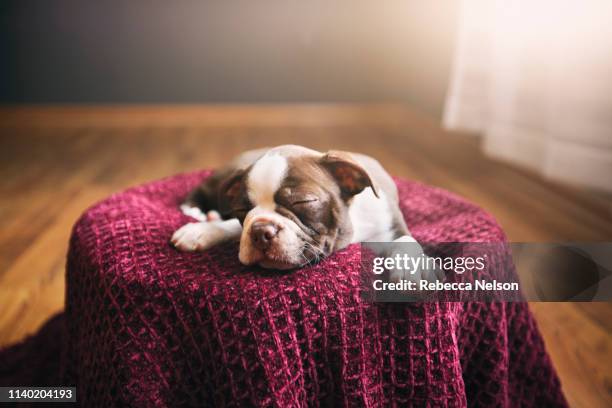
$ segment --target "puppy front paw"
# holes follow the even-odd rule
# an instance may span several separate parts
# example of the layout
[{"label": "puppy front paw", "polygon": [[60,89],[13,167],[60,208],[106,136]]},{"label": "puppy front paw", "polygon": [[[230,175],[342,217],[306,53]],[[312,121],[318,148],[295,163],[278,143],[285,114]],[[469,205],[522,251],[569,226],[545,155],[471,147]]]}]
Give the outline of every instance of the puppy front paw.
[{"label": "puppy front paw", "polygon": [[407,235],[399,238],[392,242],[388,250],[389,256],[393,259],[398,258],[402,259],[408,257],[409,262],[402,263],[401,266],[396,264],[393,268],[389,270],[389,281],[396,283],[403,281],[413,282],[417,287],[421,280],[432,282],[444,276],[435,267],[435,263],[431,262],[429,257],[425,253],[423,249],[413,237]]},{"label": "puppy front paw", "polygon": [[206,235],[207,225],[205,222],[200,222],[196,223],[188,223],[177,230],[173,235],[170,242],[179,250],[189,252],[207,249]]},{"label": "puppy front paw", "polygon": [[187,204],[182,204],[180,207],[181,212],[186,215],[195,219],[202,222],[207,220],[207,215],[202,212],[200,208],[191,206]]},{"label": "puppy front paw", "polygon": [[170,241],[177,249],[190,252],[197,251],[202,251],[210,248],[235,236],[239,236],[240,232],[240,225],[237,220],[229,220],[227,221],[209,221],[194,223],[188,223],[177,230],[173,235]]},{"label": "puppy front paw", "polygon": [[220,213],[214,210],[211,210],[205,213],[201,209],[197,207],[193,207],[183,203],[180,207],[182,213],[201,222],[205,222],[207,221],[211,222],[216,221],[221,221],[222,219]]},{"label": "puppy front paw", "polygon": [[398,283],[403,282],[401,281],[412,282],[418,286],[419,282],[423,276],[423,272],[421,269],[413,270],[409,270],[397,267],[396,267],[389,270],[389,282]]}]

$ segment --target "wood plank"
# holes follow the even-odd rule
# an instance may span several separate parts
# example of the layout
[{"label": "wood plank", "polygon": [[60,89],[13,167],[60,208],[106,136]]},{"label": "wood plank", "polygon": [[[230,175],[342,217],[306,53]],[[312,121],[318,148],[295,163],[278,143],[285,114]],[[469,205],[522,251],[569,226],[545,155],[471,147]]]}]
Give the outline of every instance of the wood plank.
[{"label": "wood plank", "polygon": [[232,104],[206,105],[151,105],[147,106],[129,105],[96,105],[92,106],[74,105],[39,105],[35,107],[11,106],[0,107],[0,127],[14,128],[23,126],[52,128],[57,127],[117,127],[126,128],[139,127],[224,126],[247,126],[251,128],[278,126],[304,126],[372,124],[388,126],[404,121],[404,116],[410,114],[405,105],[399,104],[317,104],[250,104],[246,105]]},{"label": "wood plank", "polygon": [[108,190],[93,187],[89,188],[74,196],[58,217],[50,226],[33,237],[26,250],[13,262],[11,267],[0,277],[0,296],[2,307],[0,307],[0,345],[9,344],[33,332],[51,315],[63,309],[64,301],[64,281],[65,259],[70,231],[70,227],[87,207],[109,194]]},{"label": "wood plank", "polygon": [[[610,389],[611,380],[610,363],[612,359],[612,345],[610,339],[610,331],[605,329],[581,312],[581,308],[593,305],[598,308],[603,305],[592,304],[580,306],[570,303],[531,303],[530,305],[541,330],[550,355],[559,374],[568,401],[572,407],[612,407],[612,393]],[[612,304],[604,304],[609,314]]]}]

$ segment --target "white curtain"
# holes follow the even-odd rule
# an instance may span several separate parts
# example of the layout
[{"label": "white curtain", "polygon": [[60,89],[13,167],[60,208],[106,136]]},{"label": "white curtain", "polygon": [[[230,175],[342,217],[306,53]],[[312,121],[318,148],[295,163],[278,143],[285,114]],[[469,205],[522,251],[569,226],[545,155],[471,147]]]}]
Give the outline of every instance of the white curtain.
[{"label": "white curtain", "polygon": [[458,37],[443,122],[447,128],[479,132],[484,135],[484,149],[489,155],[531,168],[550,178],[612,192],[612,0],[599,1],[535,0],[463,0]]}]

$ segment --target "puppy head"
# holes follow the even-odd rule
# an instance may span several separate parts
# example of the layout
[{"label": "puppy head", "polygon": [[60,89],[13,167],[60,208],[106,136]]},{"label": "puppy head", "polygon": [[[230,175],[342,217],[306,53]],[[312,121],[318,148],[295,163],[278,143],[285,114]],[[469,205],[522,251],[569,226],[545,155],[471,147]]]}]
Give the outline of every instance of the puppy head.
[{"label": "puppy head", "polygon": [[246,265],[256,264],[266,268],[279,269],[292,269],[320,259],[350,243],[353,231],[348,214],[348,208],[353,196],[370,187],[375,191],[368,173],[344,152],[330,152],[324,155],[311,151],[289,154],[281,149],[272,149],[247,169],[236,173],[225,182],[221,189],[224,217],[237,217],[244,227],[240,241],[239,260]]}]

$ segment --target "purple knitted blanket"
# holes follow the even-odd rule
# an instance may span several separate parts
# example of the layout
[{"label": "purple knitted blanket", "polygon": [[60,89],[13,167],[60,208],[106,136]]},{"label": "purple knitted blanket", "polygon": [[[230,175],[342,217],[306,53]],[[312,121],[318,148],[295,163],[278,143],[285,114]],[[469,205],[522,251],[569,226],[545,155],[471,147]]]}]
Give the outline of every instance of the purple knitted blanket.
[{"label": "purple knitted blanket", "polygon": [[[0,354],[0,380],[3,385],[17,380],[28,382],[23,375],[28,346],[63,340],[63,353],[49,354],[49,375],[57,367],[60,377],[48,377],[47,383],[75,384],[80,405],[87,406],[377,406],[531,406],[566,406],[560,385],[532,316],[526,303],[455,303],[373,304],[364,302],[359,295],[360,246],[354,244],[317,265],[292,272],[279,273],[241,266],[237,258],[237,244],[224,245],[203,253],[179,253],[167,243],[174,229],[190,220],[177,209],[178,203],[208,172],[199,172],[158,181],[112,196],[86,211],[74,227],[67,264],[67,295],[65,316],[56,319],[55,326],[65,325],[66,331],[46,328],[46,341],[36,337]],[[398,180],[403,213],[414,236],[420,241],[499,242],[506,238],[494,219],[479,208],[447,192],[412,182]],[[32,377],[30,381],[40,383],[46,380]]]}]

